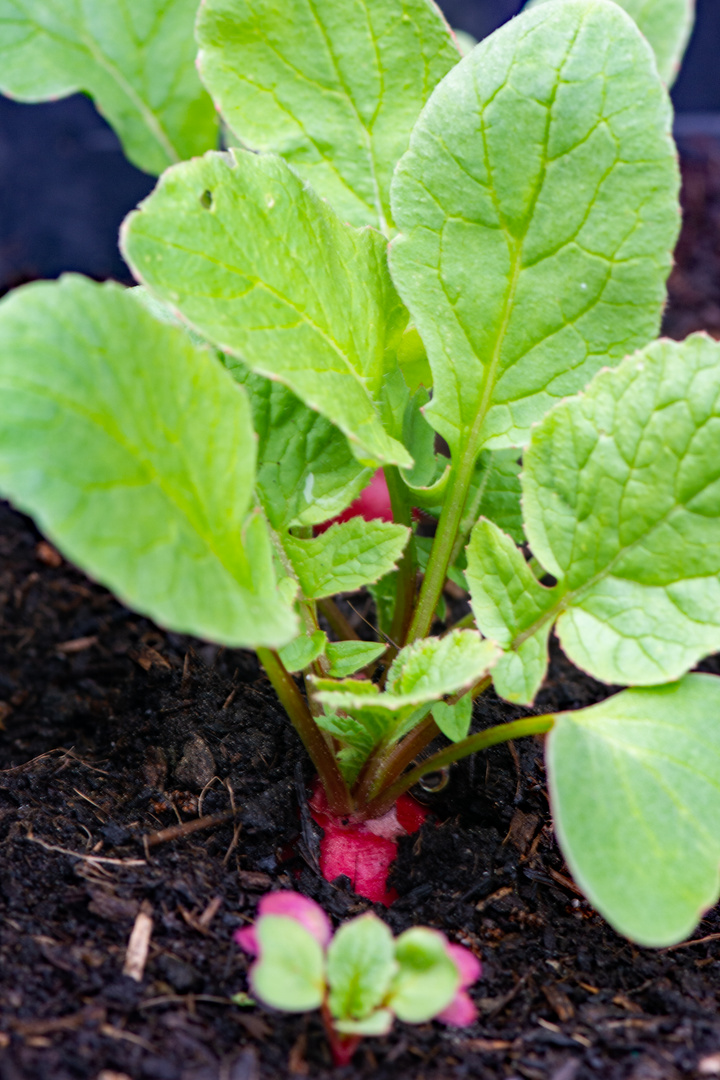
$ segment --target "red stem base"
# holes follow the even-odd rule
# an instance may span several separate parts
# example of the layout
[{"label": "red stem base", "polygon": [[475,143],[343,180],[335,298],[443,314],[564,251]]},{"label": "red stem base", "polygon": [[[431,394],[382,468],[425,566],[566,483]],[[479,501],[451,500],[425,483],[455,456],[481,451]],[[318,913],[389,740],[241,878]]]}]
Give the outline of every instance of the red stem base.
[{"label": "red stem base", "polygon": [[397,841],[399,837],[417,832],[427,816],[427,810],[408,795],[402,795],[390,811],[382,817],[359,823],[350,823],[348,819],[336,816],[329,809],[323,788],[317,783],[309,805],[313,820],[325,830],[320,846],[320,869],[325,879],[330,882],[341,875],[347,876],[356,892],[370,901],[390,906],[397,898],[397,892],[387,886],[388,875],[397,855]]}]

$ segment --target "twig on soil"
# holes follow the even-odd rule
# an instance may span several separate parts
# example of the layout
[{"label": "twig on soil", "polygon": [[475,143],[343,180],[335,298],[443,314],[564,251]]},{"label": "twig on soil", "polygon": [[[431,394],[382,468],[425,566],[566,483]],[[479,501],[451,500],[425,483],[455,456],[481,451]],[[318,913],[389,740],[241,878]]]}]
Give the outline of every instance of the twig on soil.
[{"label": "twig on soil", "polygon": [[204,798],[207,792],[216,781],[220,782],[220,778],[214,774],[203,788],[198,798],[197,810],[198,818],[202,818],[202,810]]},{"label": "twig on soil", "polygon": [[142,839],[146,852],[151,848],[163,843],[183,838],[193,833],[217,826],[231,820],[234,816],[233,810],[219,814],[206,816],[163,829],[151,834],[145,834]]},{"label": "twig on soil", "polygon": [[55,651],[63,655],[74,655],[85,651],[98,643],[98,639],[97,635],[93,635],[70,640],[60,643],[55,646]]},{"label": "twig on soil", "polygon": [[114,1039],[127,1041],[144,1049],[154,1054],[156,1053],[156,1048],[146,1040],[129,1032],[127,1032],[108,1024],[103,1024],[100,1029],[101,1034]]},{"label": "twig on soil", "polygon": [[98,864],[107,864],[125,867],[146,865],[146,860],[142,859],[121,859],[109,857],[105,857],[82,853],[70,850],[54,844],[50,844],[34,836],[30,830],[24,838],[38,845],[47,850],[62,854],[85,861]]},{"label": "twig on soil", "polygon": [[85,1008],[74,1014],[44,1019],[29,1020],[11,1019],[10,1026],[16,1033],[23,1037],[35,1037],[60,1032],[75,1031],[94,1021],[104,1021],[106,1016],[106,1008],[93,1006]]},{"label": "twig on soil", "polygon": [[670,952],[687,947],[695,945],[703,944],[715,941],[720,940],[720,933],[712,933],[714,934],[707,935],[699,939],[688,940],[668,947],[660,951],[666,952]]},{"label": "twig on soil", "polygon": [[140,1010],[158,1007],[162,1005],[169,1004],[188,1003],[191,1007],[194,1002],[202,1002],[227,1006],[234,1006],[236,1003],[233,999],[203,994],[171,995],[164,995],[142,1001],[137,1005]]},{"label": "twig on soil", "polygon": [[505,994],[495,999],[486,999],[480,1002],[480,1007],[484,1015],[487,1019],[495,1018],[516,996],[535,972],[535,967],[528,970],[517,982],[511,990]]},{"label": "twig on soil", "polygon": [[123,970],[123,974],[138,983],[142,983],[153,929],[152,909],[148,901],[144,901],[136,918],[128,943]]},{"label": "twig on soil", "polygon": [[[222,861],[223,868],[226,866],[232,853],[238,845],[240,833],[242,826],[242,822],[237,822],[234,827],[233,836],[232,840],[228,848]],[[234,818],[236,815],[236,807],[233,788],[230,779],[226,777],[225,784],[229,795],[231,806],[231,810]]]}]

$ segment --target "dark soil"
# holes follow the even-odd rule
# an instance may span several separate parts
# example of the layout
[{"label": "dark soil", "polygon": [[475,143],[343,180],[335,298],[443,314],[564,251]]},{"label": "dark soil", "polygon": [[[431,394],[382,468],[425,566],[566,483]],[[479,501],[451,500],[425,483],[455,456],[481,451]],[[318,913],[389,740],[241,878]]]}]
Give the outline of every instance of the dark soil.
[{"label": "dark soil", "polygon": [[[271,887],[294,887],[321,901],[338,921],[370,906],[338,883],[330,887],[315,871],[316,831],[300,812],[311,775],[298,743],[252,655],[218,649],[158,630],[58,558],[26,519],[0,506],[0,745],[0,1080],[272,1080],[289,1076],[330,1077],[329,1056],[316,1015],[292,1017],[235,1005],[231,996],[246,988],[246,961],[231,941],[234,929],[251,919],[259,896]],[[548,816],[540,742],[503,746],[457,767],[423,831],[403,843],[393,881],[402,898],[384,915],[397,932],[416,922],[440,927],[483,957],[484,974],[474,991],[481,1018],[470,1030],[398,1026],[389,1038],[368,1040],[343,1078],[442,1080],[467,1077],[539,1080],[673,1080],[709,1072],[720,1048],[720,912],[708,913],[691,943],[665,952],[639,949],[614,934],[578,893],[555,845]],[[678,337],[700,327],[720,335],[720,157],[715,144],[695,144],[685,154],[687,222],[671,284],[666,331]],[[556,652],[541,710],[586,706],[610,692],[575,670]],[[149,953],[141,983],[123,974],[128,938],[141,910],[154,921]],[[484,726],[519,714],[494,698],[477,709],[476,724]]]}]

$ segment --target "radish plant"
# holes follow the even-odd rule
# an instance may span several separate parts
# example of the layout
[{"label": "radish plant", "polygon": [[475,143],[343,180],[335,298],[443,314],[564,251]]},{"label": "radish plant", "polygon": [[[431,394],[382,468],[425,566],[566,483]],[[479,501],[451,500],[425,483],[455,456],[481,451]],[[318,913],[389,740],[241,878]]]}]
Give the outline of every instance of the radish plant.
[{"label": "radish plant", "polygon": [[396,1017],[404,1022],[419,1024],[435,1019],[456,1027],[472,1025],[478,1012],[467,991],[481,975],[481,964],[469,949],[449,942],[441,932],[425,927],[412,927],[395,939],[389,927],[370,911],[343,924],[334,935],[330,921],[320,905],[305,896],[290,891],[269,893],[261,898],[255,923],[236,932],[235,942],[255,959],[249,974],[252,992],[267,1005],[289,1013],[320,1010],[336,1066],[349,1063],[363,1036],[388,1034]]},{"label": "radish plant", "polygon": [[[228,148],[172,165],[122,228],[121,245],[140,287],[127,290],[74,277],[21,287],[0,304],[0,487],[74,561],[159,624],[233,647],[254,648],[319,773],[312,811],[324,827],[323,868],[329,878],[346,871],[364,895],[389,902],[385,879],[397,836],[419,825],[405,794],[423,775],[497,742],[545,732],[552,810],[562,851],[585,894],[619,931],[646,945],[666,945],[684,937],[720,892],[720,679],[690,670],[720,647],[720,345],[700,334],[681,344],[656,340],[679,222],[678,173],[667,88],[688,36],[691,0],[540,0],[461,59],[452,34],[431,0],[203,0],[196,21],[200,83],[187,63],[192,21],[185,2],[69,3],[63,15],[47,0],[2,0],[2,89],[28,101],[80,87],[94,94],[135,160],[151,171],[209,146],[215,138],[210,97],[221,114]],[[531,706],[542,684],[553,627],[568,658],[599,680],[628,687],[589,710],[521,719],[471,735],[472,702],[491,687],[510,702]],[[377,642],[358,641],[333,598],[368,586],[377,602]],[[436,620],[447,578],[468,588],[473,614],[452,628]],[[345,514],[379,470],[373,508]],[[416,509],[438,519],[433,540],[417,534]],[[421,758],[441,733],[448,746]]]}]

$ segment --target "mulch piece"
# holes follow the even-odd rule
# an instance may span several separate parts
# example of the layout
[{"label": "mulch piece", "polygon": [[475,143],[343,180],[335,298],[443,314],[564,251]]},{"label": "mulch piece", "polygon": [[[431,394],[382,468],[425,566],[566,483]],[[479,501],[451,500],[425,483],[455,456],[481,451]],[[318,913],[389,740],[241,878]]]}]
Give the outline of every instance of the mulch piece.
[{"label": "mulch piece", "polygon": [[[231,941],[234,930],[252,918],[260,895],[271,888],[299,887],[341,920],[372,907],[341,884],[328,885],[317,875],[314,827],[299,815],[298,794],[312,777],[304,755],[254,658],[166,633],[131,612],[61,559],[27,520],[0,504],[0,787],[0,1080],[274,1080],[284,1077],[452,1080],[465,1077],[522,1080],[668,1080],[720,1073],[720,915],[716,909],[705,916],[690,943],[664,952],[641,949],[614,934],[577,891],[552,837],[539,740],[503,746],[457,766],[420,834],[403,841],[393,880],[401,898],[389,911],[379,910],[397,932],[417,922],[437,926],[481,955],[485,973],[474,991],[481,1018],[471,1029],[398,1025],[388,1038],[367,1040],[349,1068],[333,1074],[317,1016],[279,1015],[233,998],[247,989],[247,961]],[[696,142],[684,161],[687,219],[671,284],[665,331],[678,338],[700,327],[720,335],[720,150]],[[554,648],[550,676],[538,706],[542,711],[586,706],[611,692],[576,670]],[[477,709],[477,727],[521,714],[492,696]]]}]

